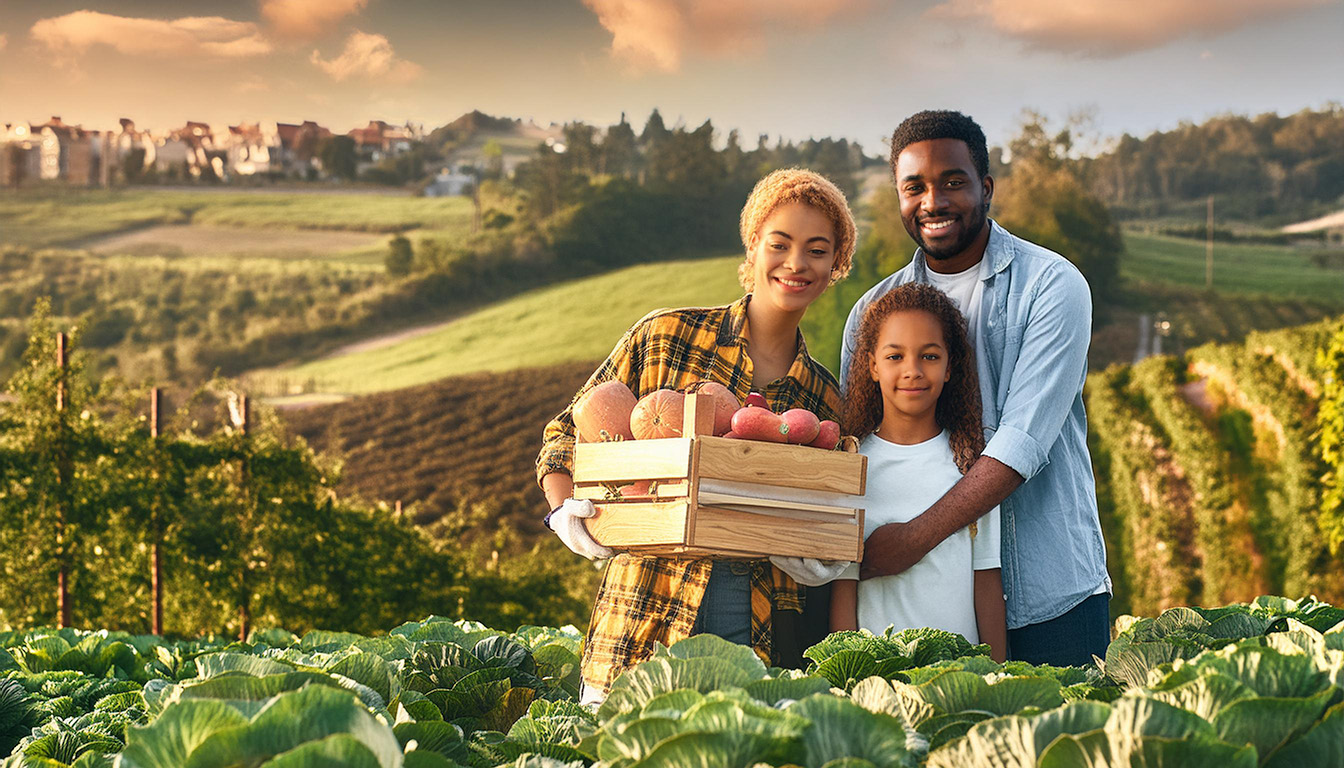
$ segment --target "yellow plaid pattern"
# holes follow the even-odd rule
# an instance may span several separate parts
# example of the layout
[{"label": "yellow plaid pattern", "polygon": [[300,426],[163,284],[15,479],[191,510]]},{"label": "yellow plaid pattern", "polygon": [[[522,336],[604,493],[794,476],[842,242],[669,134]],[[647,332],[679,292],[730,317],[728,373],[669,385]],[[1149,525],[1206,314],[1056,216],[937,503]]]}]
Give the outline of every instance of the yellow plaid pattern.
[{"label": "yellow plaid pattern", "polygon": [[[572,474],[575,431],[572,415],[573,404],[589,389],[610,379],[624,381],[638,397],[661,388],[679,389],[697,381],[710,380],[725,384],[742,402],[753,388],[752,366],[743,336],[750,293],[729,306],[667,310],[649,314],[626,332],[606,359],[575,396],[574,400],[546,426],[536,466],[538,480],[554,471]],[[623,554],[610,561],[597,597],[582,657],[582,675],[589,686],[607,691],[620,672],[653,656],[656,642],[669,645],[690,635],[711,573],[712,560],[639,557]],[[824,419],[836,419],[840,405],[838,385],[829,370],[809,357],[800,331],[797,357],[785,377],[769,383],[762,392],[775,412],[805,407]],[[778,663],[771,627],[772,610],[802,611],[804,589],[766,561],[755,562],[751,579],[752,646],[766,662]]]}]

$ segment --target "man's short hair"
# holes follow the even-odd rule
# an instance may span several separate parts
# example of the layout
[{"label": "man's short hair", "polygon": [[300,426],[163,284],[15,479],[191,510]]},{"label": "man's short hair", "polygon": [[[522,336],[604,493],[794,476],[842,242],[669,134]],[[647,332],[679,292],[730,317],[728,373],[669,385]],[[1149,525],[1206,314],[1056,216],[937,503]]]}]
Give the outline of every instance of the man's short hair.
[{"label": "man's short hair", "polygon": [[969,117],[957,111],[941,110],[926,110],[910,116],[897,127],[891,138],[890,165],[894,174],[899,153],[913,143],[937,139],[954,139],[962,141],[968,146],[971,158],[978,174],[982,178],[989,174],[989,162],[986,138],[980,126]]}]

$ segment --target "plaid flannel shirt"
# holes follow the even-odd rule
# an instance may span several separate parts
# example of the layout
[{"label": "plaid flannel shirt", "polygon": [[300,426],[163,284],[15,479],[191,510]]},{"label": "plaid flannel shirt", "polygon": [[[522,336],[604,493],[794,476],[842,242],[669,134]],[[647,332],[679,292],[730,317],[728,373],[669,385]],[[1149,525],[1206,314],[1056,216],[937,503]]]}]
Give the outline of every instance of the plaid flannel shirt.
[{"label": "plaid flannel shirt", "polygon": [[[637,397],[661,388],[679,389],[699,380],[713,380],[726,385],[742,402],[753,388],[752,366],[743,334],[750,294],[728,306],[657,311],[648,315],[627,331],[607,358],[574,397],[573,401],[546,426],[536,466],[538,480],[553,472],[572,474],[575,431],[571,413],[575,402],[589,389],[611,379],[625,382]],[[620,672],[653,656],[656,642],[669,645],[690,635],[710,576],[713,560],[642,557],[622,553],[610,561],[599,589],[584,648],[581,671],[588,685],[607,692]],[[785,376],[769,383],[762,392],[775,412],[805,407],[824,419],[836,419],[840,405],[838,384],[832,374],[809,356],[800,331],[796,359]],[[751,580],[751,635],[753,648],[766,662],[777,663],[771,618],[772,610],[802,612],[804,589],[765,560],[754,562]]]}]

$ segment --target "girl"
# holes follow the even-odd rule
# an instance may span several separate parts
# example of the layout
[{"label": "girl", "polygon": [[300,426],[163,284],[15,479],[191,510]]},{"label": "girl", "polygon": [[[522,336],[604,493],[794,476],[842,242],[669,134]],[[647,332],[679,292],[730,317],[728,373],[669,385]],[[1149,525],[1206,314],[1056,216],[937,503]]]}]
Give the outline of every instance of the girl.
[{"label": "girl", "polygon": [[[872,304],[864,313],[856,352],[848,375],[842,422],[844,432],[861,438],[861,452],[869,457],[865,535],[886,523],[910,521],[943,496],[973,464],[984,446],[975,359],[968,341],[965,320],[948,297],[931,285],[912,283],[899,286]],[[886,628],[934,627],[961,634],[972,643],[989,643],[995,661],[1006,659],[1006,623],[1000,571],[999,509],[995,507],[975,524],[949,537],[905,573],[858,582],[857,563],[832,584],[831,631],[865,628],[878,633]]]},{"label": "girl", "polygon": [[[752,390],[763,393],[774,412],[807,407],[823,419],[839,411],[838,385],[833,376],[809,356],[798,325],[808,307],[832,284],[848,274],[855,245],[855,226],[843,193],[830,182],[810,171],[792,169],[772,173],[757,184],[741,213],[740,234],[747,253],[738,274],[747,295],[729,306],[655,311],[635,324],[574,398],[606,380],[621,380],[639,397],[661,388],[679,389],[699,380],[720,381],[742,401]],[[669,645],[694,633],[709,632],[750,646],[773,664],[801,666],[801,651],[824,636],[827,613],[823,602],[814,620],[815,636],[799,635],[806,594],[792,576],[816,585],[831,580],[839,569],[819,574],[817,560],[783,564],[788,573],[766,561],[742,562],[642,557],[622,554],[611,559],[599,591],[581,659],[586,701],[598,701],[624,669],[652,657],[657,644]],[[571,404],[545,427],[544,444],[537,461],[537,476],[552,510],[546,522],[572,551],[591,559],[613,556],[587,533],[583,520],[595,514],[591,502],[571,499],[574,429]]]}]

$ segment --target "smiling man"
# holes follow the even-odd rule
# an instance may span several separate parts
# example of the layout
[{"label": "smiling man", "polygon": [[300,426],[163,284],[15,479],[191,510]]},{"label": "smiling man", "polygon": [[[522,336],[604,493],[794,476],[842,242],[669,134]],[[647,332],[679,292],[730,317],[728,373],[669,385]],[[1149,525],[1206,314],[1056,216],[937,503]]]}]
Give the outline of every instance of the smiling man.
[{"label": "smiling man", "polygon": [[890,158],[904,226],[919,247],[911,263],[872,288],[854,305],[846,325],[841,370],[847,380],[862,315],[869,304],[896,286],[908,282],[929,283],[945,292],[965,315],[976,356],[987,445],[980,459],[946,495],[911,522],[881,526],[866,540],[863,579],[904,572],[946,538],[970,524],[998,504],[1002,514],[1002,576],[1007,606],[1009,657],[1034,663],[1081,665],[1104,656],[1109,639],[1109,581],[1097,508],[1082,396],[1092,315],[1089,287],[1080,272],[1063,256],[1014,236],[987,217],[994,191],[984,133],[972,119],[957,112],[927,111],[911,116],[893,132]]}]

